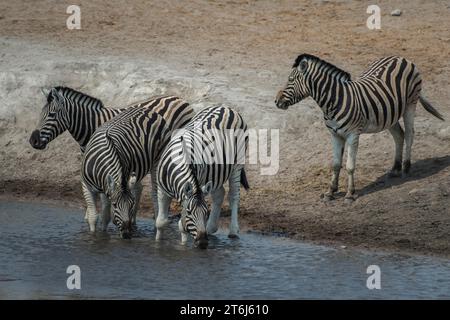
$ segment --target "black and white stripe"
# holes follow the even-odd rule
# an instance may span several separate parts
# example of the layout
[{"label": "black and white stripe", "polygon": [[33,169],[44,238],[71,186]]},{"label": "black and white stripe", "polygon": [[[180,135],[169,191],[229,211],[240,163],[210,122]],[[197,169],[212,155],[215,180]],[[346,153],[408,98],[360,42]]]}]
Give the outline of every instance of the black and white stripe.
[{"label": "black and white stripe", "polygon": [[[394,166],[391,171],[392,176],[401,173],[403,156],[403,146],[406,141],[405,158],[403,164],[403,172],[408,174],[410,167],[411,153],[414,131],[414,118],[417,101],[420,101],[427,111],[440,119],[444,119],[421,94],[421,77],[416,65],[404,58],[395,56],[383,58],[372,63],[364,73],[357,79],[352,81],[350,74],[319,58],[308,54],[299,55],[294,64],[285,88],[279,92],[275,101],[278,108],[285,109],[309,96],[313,98],[323,111],[325,124],[332,134],[333,138],[333,176],[330,188],[325,196],[328,200],[338,188],[338,180],[345,142],[348,146],[348,155],[347,168],[349,183],[346,200],[352,201],[354,193],[353,175],[360,133],[375,133],[388,129],[393,136],[396,147]],[[400,126],[399,121],[403,117],[405,130]]]},{"label": "black and white stripe", "polygon": [[47,102],[42,109],[38,126],[33,132],[30,138],[30,144],[37,149],[43,149],[53,140],[67,130],[79,144],[82,151],[83,151],[90,138],[97,128],[105,122],[111,119],[125,109],[106,108],[101,100],[67,87],[54,87],[46,96]]},{"label": "black and white stripe", "polygon": [[[36,149],[45,149],[47,145],[61,134],[67,130],[79,144],[83,153],[86,146],[96,129],[122,112],[131,108],[145,108],[159,113],[164,118],[171,129],[181,128],[192,119],[194,113],[189,104],[177,97],[172,96],[160,97],[164,100],[162,103],[154,97],[149,99],[132,104],[124,108],[117,109],[105,107],[102,101],[98,99],[73,89],[59,86],[51,89],[46,96],[47,102],[42,109],[38,126],[33,132],[30,138],[30,144]],[[82,183],[82,191],[89,208],[90,201],[96,203],[97,193],[91,193]],[[100,193],[103,216],[110,210],[109,206],[109,202],[102,193]],[[138,203],[143,186],[138,182],[135,186],[136,198]],[[152,188],[152,196],[156,213],[157,211],[156,188]],[[87,219],[88,213],[87,209],[85,217]],[[135,223],[135,216],[132,221]],[[152,185],[155,185],[154,180]]]},{"label": "black and white stripe", "polygon": [[[164,151],[157,169],[158,199],[159,210],[156,222],[158,240],[162,238],[162,230],[168,222],[167,217],[171,199],[174,198],[183,204],[183,213],[179,223],[183,243],[187,239],[185,234],[190,233],[194,238],[195,242],[201,247],[207,247],[207,234],[216,231],[221,207],[224,197],[224,183],[228,181],[230,187],[229,196],[232,222],[230,228],[230,236],[235,237],[239,231],[238,220],[238,212],[241,181],[245,188],[249,188],[244,171],[245,155],[247,144],[247,126],[239,113],[227,107],[220,106],[208,108],[198,113],[186,127],[173,137]],[[205,201],[205,196],[208,192],[212,195],[213,205],[210,218],[208,207]]]},{"label": "black and white stripe", "polygon": [[[153,109],[162,115],[171,128],[181,128],[193,118],[193,110],[186,102],[178,100],[178,103],[185,104],[186,107],[168,108],[173,105],[169,95],[163,104],[155,103],[154,97],[130,105],[124,108],[117,109],[105,107],[101,100],[67,87],[58,86],[51,89],[46,96],[47,102],[42,109],[38,126],[33,132],[30,138],[30,144],[37,149],[43,149],[53,140],[67,130],[78,143],[83,151],[96,129],[120,113],[128,109],[137,107]],[[178,97],[172,97],[174,100]]]},{"label": "black and white stripe", "polygon": [[[163,149],[170,139],[172,127],[159,113],[170,114],[167,118],[172,125],[184,126],[184,115],[190,106],[180,98],[170,96],[157,98],[150,102],[151,108],[145,107],[135,107],[123,112],[102,126],[96,131],[87,145],[82,164],[82,179],[90,193],[105,193],[111,202],[114,219],[113,221],[118,227],[124,237],[129,237],[131,224],[135,210],[136,200],[134,185],[139,182],[155,167]],[[88,222],[93,230],[97,221],[97,214],[93,205],[88,200]],[[107,216],[104,224],[109,222]]]}]

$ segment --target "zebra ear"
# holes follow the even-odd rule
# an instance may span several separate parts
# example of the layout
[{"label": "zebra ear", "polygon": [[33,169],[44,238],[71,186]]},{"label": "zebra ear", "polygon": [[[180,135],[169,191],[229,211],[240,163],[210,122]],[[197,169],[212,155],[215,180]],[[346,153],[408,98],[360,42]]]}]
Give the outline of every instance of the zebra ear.
[{"label": "zebra ear", "polygon": [[47,98],[50,92],[51,91],[46,88],[41,88],[41,90],[42,94],[46,97],[44,98]]},{"label": "zebra ear", "polygon": [[298,68],[299,71],[303,73],[304,72],[305,72],[308,66],[308,62],[306,60],[302,60],[299,65]]},{"label": "zebra ear", "polygon": [[50,92],[51,96],[55,99],[55,101],[59,103],[63,102],[63,98],[61,94],[60,94],[56,88],[52,88]]},{"label": "zebra ear", "polygon": [[113,175],[108,174],[107,177],[107,183],[109,191],[111,194],[114,190],[115,186],[115,182],[113,177],[111,176]]},{"label": "zebra ear", "polygon": [[183,189],[184,197],[187,198],[188,198],[192,197],[193,193],[193,187],[191,182],[188,181],[184,184]]},{"label": "zebra ear", "polygon": [[58,90],[57,92],[56,88],[52,88],[50,91],[50,94],[55,97],[58,95]]},{"label": "zebra ear", "polygon": [[131,173],[128,183],[128,186],[131,191],[134,187],[136,183],[137,179],[136,175],[133,171],[133,173]]},{"label": "zebra ear", "polygon": [[209,181],[209,182],[205,184],[202,188],[202,191],[205,196],[209,194],[211,192],[212,186],[212,181]]}]

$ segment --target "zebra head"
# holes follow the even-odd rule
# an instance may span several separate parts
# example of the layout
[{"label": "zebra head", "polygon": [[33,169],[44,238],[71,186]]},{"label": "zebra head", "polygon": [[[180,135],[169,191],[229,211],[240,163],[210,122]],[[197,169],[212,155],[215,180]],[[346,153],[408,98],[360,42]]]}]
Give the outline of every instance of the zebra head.
[{"label": "zebra head", "polygon": [[133,173],[128,181],[128,185],[121,183],[115,181],[112,175],[107,175],[108,189],[107,193],[111,203],[111,210],[113,217],[113,223],[118,227],[120,234],[123,239],[131,239],[131,219],[134,208],[136,203],[135,198],[133,192],[136,182],[136,177]]},{"label": "zebra head", "polygon": [[44,106],[41,112],[39,124],[37,129],[33,131],[29,140],[32,147],[40,150],[45,149],[49,142],[53,140],[67,129],[67,114],[65,106],[65,99],[58,90],[57,88],[52,88],[50,92],[47,94],[43,91],[47,98],[47,102]]},{"label": "zebra head", "polygon": [[276,106],[280,109],[287,110],[289,106],[290,106],[299,102],[310,95],[309,89],[307,85],[308,81],[308,76],[309,62],[308,58],[301,54],[297,59],[293,66],[292,70],[288,78],[288,81],[284,89],[280,90],[277,95],[275,101]]},{"label": "zebra head", "polygon": [[207,204],[205,200],[205,196],[210,193],[212,186],[212,182],[209,182],[201,188],[201,191],[194,191],[194,185],[189,181],[184,184],[183,191],[183,211],[181,219],[181,224],[185,232],[190,233],[194,239],[194,245],[200,247],[198,248],[206,249],[208,245],[208,238],[206,229],[206,225],[210,214]]}]

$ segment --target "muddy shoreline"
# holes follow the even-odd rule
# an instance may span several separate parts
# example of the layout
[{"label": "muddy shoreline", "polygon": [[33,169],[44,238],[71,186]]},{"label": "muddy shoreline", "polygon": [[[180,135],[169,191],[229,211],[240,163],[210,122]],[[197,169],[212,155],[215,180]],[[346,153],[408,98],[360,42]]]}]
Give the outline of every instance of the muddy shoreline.
[{"label": "muddy shoreline", "polygon": [[[43,0],[38,7],[20,1],[0,2],[0,44],[0,200],[29,201],[82,208],[79,175],[82,156],[75,141],[66,133],[51,143],[46,151],[33,150],[28,141],[45,101],[40,89],[61,85],[71,87],[100,99],[108,106],[118,107],[159,94],[174,94],[184,98],[197,110],[222,102],[238,110],[251,128],[280,131],[279,170],[275,176],[261,176],[258,164],[246,167],[251,188],[249,192],[242,192],[240,217],[241,229],[281,234],[292,238],[337,246],[350,246],[444,256],[450,256],[450,92],[450,19],[450,6],[444,1],[397,0],[395,4],[381,3],[382,25],[380,30],[369,30],[366,25],[368,3],[361,1],[312,1],[300,0],[272,1],[159,1],[135,0],[130,4],[117,0],[80,1],[82,12],[82,29],[69,31],[66,27],[66,4]],[[355,176],[358,198],[350,207],[343,203],[346,181],[342,173],[337,200],[324,204],[319,197],[329,185],[332,148],[329,134],[323,123],[323,115],[310,98],[282,112],[273,105],[276,92],[284,85],[293,62],[300,53],[314,54],[349,72],[354,79],[374,60],[384,56],[401,55],[416,63],[423,76],[424,94],[447,120],[443,122],[434,118],[419,106],[416,113],[411,175],[405,178],[387,180],[386,173],[393,163],[394,142],[388,132],[361,136]],[[142,214],[151,215],[151,206],[146,192]],[[388,14],[397,7],[403,11],[399,18]],[[221,223],[229,224],[226,216]]]}]

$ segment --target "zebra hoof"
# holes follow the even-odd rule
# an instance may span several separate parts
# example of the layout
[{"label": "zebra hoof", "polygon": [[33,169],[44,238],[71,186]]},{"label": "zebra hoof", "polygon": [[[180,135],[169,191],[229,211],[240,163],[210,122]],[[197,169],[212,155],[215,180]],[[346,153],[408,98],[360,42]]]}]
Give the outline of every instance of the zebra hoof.
[{"label": "zebra hoof", "polygon": [[239,239],[239,236],[238,235],[234,233],[230,233],[228,236],[228,238],[233,239]]},{"label": "zebra hoof", "polygon": [[402,176],[402,174],[400,170],[392,170],[388,171],[388,175],[387,173],[388,178],[397,178]]},{"label": "zebra hoof", "polygon": [[406,178],[410,176],[410,168],[405,169],[407,168],[403,169],[402,173],[401,177],[402,175],[402,178]]},{"label": "zebra hoof", "polygon": [[347,196],[349,197],[345,197],[344,202],[344,203],[348,205],[352,204],[355,200],[356,199],[352,196]]},{"label": "zebra hoof", "polygon": [[405,161],[404,160],[403,167],[403,176],[408,176],[410,172],[411,166],[411,161],[409,160]]},{"label": "zebra hoof", "polygon": [[410,177],[411,173],[410,175],[410,172],[405,172],[403,171],[401,176],[402,178],[406,178]]},{"label": "zebra hoof", "polygon": [[329,194],[323,194],[322,200],[325,202],[329,202],[335,199],[335,197],[333,195]]}]

